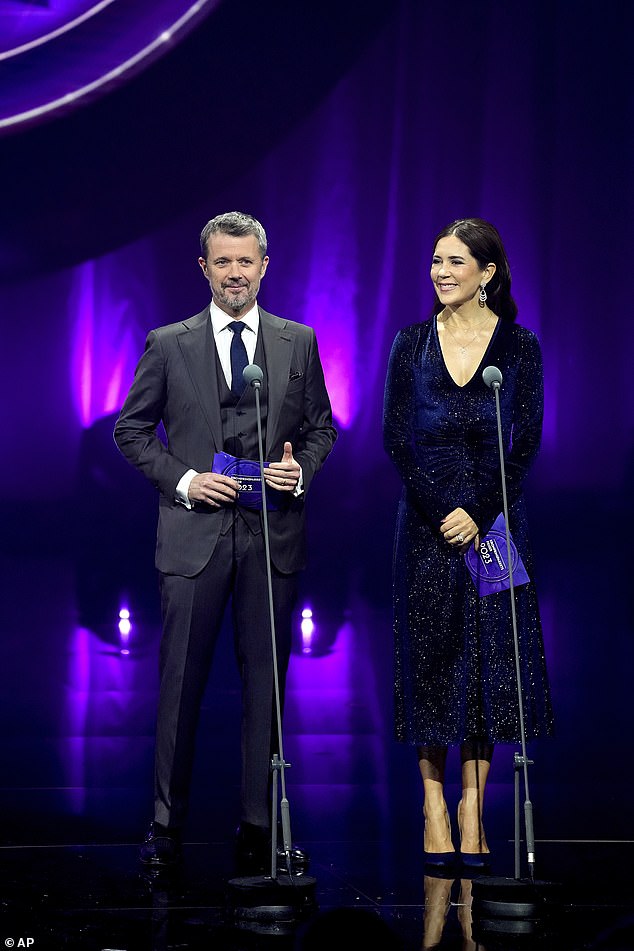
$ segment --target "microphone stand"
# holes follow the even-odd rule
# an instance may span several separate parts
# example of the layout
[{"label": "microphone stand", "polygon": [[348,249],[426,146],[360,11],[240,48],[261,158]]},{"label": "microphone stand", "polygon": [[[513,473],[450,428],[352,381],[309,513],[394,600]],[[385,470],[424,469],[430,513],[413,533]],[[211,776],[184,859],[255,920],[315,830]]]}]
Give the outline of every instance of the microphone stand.
[{"label": "microphone stand", "polygon": [[521,676],[519,646],[517,623],[508,507],[499,393],[502,377],[498,370],[499,377],[487,384],[494,390],[496,405],[496,413],[504,515],[510,590],[511,609],[514,645],[521,746],[521,756],[516,752],[514,760],[515,818],[514,828],[515,836],[515,878],[520,879],[520,827],[519,804],[519,770],[523,771],[525,795],[524,810],[527,856],[530,879],[534,882],[535,858],[535,850],[532,805],[529,794],[528,765],[534,763],[527,758]]},{"label": "microphone stand", "polygon": [[260,473],[262,494],[263,528],[267,575],[269,614],[271,638],[278,745],[278,752],[272,758],[273,779],[272,784],[272,806],[271,879],[277,879],[277,833],[278,779],[279,775],[281,797],[280,806],[283,846],[286,859],[287,871],[291,876],[291,844],[290,807],[286,793],[285,770],[292,765],[284,760],[280,696],[273,597],[266,487],[264,472],[264,458],[261,420],[260,397],[261,380],[257,376],[250,380],[255,392]]},{"label": "microphone stand", "polygon": [[[286,792],[285,771],[291,764],[284,761],[282,723],[273,596],[268,517],[261,418],[260,391],[263,375],[261,368],[251,363],[243,371],[244,382],[253,387],[255,394],[259,461],[262,496],[263,530],[267,577],[269,617],[271,639],[278,750],[272,757],[271,871],[269,876],[249,876],[230,880],[228,884],[234,895],[234,910],[239,918],[251,921],[292,919],[294,913],[304,912],[313,906],[316,879],[308,875],[293,875],[291,860],[292,843],[290,817],[290,807]],[[278,818],[278,796],[281,819],[283,848],[286,862],[286,872],[280,875],[277,868]]]},{"label": "microphone stand", "polygon": [[[535,849],[532,808],[529,792],[528,766],[534,763],[527,757],[515,596],[505,468],[499,392],[502,381],[501,371],[496,366],[487,366],[483,372],[483,382],[495,392],[497,426],[508,566],[521,744],[521,755],[516,752],[514,759],[514,791],[515,805],[514,838],[515,874],[513,879],[483,876],[474,880],[472,886],[472,911],[475,937],[506,933],[515,934],[527,934],[543,928],[542,917],[547,918],[559,909],[560,901],[557,888],[552,887],[553,883],[535,881]],[[529,881],[520,878],[520,810],[519,771],[523,772],[525,794],[524,813]]]}]

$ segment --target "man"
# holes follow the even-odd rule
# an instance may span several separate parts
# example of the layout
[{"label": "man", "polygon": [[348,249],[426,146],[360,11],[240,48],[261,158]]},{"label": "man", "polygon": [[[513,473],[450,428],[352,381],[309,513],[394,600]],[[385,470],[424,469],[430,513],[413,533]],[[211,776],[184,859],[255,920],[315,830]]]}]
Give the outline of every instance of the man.
[{"label": "man", "polygon": [[[269,513],[269,538],[280,697],[282,703],[291,645],[291,619],[296,598],[297,574],[305,565],[305,498],[313,478],[332,449],[336,436],[314,330],[269,314],[257,305],[257,294],[269,262],[265,232],[258,220],[236,211],[214,217],[202,230],[199,264],[211,288],[212,301],[198,316],[151,331],[115,428],[115,440],[123,455],[157,487],[160,492],[156,563],[159,572],[163,628],[160,652],[160,684],[156,734],[154,819],[139,856],[144,863],[159,866],[178,861],[187,805],[199,711],[226,606],[231,598],[236,655],[242,684],[241,765],[241,817],[236,844],[239,872],[253,875],[270,868],[271,760],[278,739],[265,546],[261,508],[252,508],[239,482],[222,472],[222,451],[241,460],[259,460],[255,390],[243,383],[242,368],[253,363],[263,370],[260,399],[265,460],[270,461],[265,476]],[[307,858],[299,849],[291,850],[295,870],[306,870]],[[168,442],[156,436],[162,421]]]}]

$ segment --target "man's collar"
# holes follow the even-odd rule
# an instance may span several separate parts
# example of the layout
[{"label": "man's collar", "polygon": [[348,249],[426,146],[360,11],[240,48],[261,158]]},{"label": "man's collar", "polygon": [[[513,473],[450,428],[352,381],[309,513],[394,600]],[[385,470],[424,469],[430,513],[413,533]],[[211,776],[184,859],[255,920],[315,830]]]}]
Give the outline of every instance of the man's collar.
[{"label": "man's collar", "polygon": [[[225,329],[233,321],[232,317],[218,307],[212,299],[210,306],[210,313],[214,335]],[[240,322],[244,324],[257,334],[259,326],[259,312],[257,302],[255,302],[252,308],[242,317]]]}]

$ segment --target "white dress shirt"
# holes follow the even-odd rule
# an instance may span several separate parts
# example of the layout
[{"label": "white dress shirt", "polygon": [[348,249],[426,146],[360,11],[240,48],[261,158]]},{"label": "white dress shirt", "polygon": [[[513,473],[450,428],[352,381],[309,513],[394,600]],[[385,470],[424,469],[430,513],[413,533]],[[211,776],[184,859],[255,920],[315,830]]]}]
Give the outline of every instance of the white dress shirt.
[{"label": "white dress shirt", "polygon": [[[212,298],[210,306],[210,313],[214,338],[219,358],[227,384],[230,389],[232,384],[231,375],[231,362],[230,353],[231,343],[234,335],[230,327],[235,321],[217,306]],[[259,325],[259,312],[256,302],[253,306],[239,321],[245,328],[241,335],[244,342],[249,363],[253,363],[255,355]]]}]

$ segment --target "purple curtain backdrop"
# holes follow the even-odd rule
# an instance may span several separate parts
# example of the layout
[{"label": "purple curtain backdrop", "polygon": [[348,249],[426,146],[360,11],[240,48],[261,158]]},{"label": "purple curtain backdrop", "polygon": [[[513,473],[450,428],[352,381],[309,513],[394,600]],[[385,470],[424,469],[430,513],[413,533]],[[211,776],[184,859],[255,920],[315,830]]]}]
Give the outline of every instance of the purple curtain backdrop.
[{"label": "purple curtain backdrop", "polygon": [[[528,487],[546,638],[558,719],[558,736],[539,762],[561,789],[578,781],[584,741],[601,744],[608,755],[619,756],[621,735],[634,727],[628,696],[633,657],[629,555],[632,508],[634,393],[632,383],[630,273],[634,125],[629,43],[634,17],[627,4],[608,2],[600,9],[585,3],[456,3],[448,6],[401,0],[331,88],[261,151],[258,137],[240,125],[239,104],[212,100],[191,134],[209,154],[209,175],[189,181],[189,205],[164,212],[162,224],[99,257],[51,272],[38,264],[58,237],[49,231],[32,233],[32,274],[6,278],[0,288],[5,357],[2,389],[5,459],[2,475],[9,546],[18,552],[39,537],[33,520],[48,512],[47,545],[74,503],[83,430],[117,411],[149,328],[189,316],[206,306],[207,288],[196,264],[198,234],[209,216],[236,208],[255,214],[267,228],[271,261],[259,300],[270,311],[315,326],[341,438],[314,492],[312,523],[314,582],[332,591],[346,578],[345,599],[363,598],[378,607],[382,621],[370,650],[388,661],[391,535],[399,484],[382,450],[380,427],[384,379],[390,343],[399,327],[427,316],[433,300],[428,272],[434,235],[453,218],[477,214],[493,221],[506,241],[520,321],[540,336],[545,360],[546,414],[543,448]],[[249,153],[234,176],[213,177],[214,152],[235,148]],[[87,194],[85,210],[74,209],[87,230],[100,229]],[[616,793],[629,782],[628,767],[617,763],[612,780]],[[385,732],[391,731],[390,706],[384,708]],[[268,103],[272,115],[285,107],[282,100]],[[120,204],[126,204],[126,179],[120,180]]]}]

